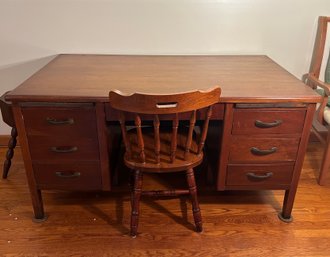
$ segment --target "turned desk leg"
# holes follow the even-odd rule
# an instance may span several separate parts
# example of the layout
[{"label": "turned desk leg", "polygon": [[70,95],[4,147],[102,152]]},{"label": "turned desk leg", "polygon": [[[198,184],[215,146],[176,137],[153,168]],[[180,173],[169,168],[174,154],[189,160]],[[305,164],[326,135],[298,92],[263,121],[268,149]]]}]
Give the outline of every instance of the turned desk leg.
[{"label": "turned desk leg", "polygon": [[17,141],[17,131],[15,127],[13,127],[11,131],[11,137],[8,143],[8,149],[6,155],[6,159],[3,166],[3,179],[6,179],[8,175],[9,170],[11,166],[11,161],[14,155],[14,148],[16,147]]}]

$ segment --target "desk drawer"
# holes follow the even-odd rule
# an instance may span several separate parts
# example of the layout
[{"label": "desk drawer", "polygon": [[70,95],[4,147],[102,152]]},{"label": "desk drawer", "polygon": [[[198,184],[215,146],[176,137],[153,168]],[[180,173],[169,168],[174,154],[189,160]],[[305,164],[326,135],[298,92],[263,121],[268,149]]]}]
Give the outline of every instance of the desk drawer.
[{"label": "desk drawer", "polygon": [[82,162],[73,162],[60,164],[38,163],[33,163],[34,173],[38,188],[43,189],[52,189],[75,190],[102,190],[102,183],[100,167],[99,162]]},{"label": "desk drawer", "polygon": [[244,136],[233,136],[231,143],[229,157],[229,163],[236,163],[266,162],[275,161],[295,161],[299,144],[300,138],[267,138],[269,137],[248,138]]},{"label": "desk drawer", "polygon": [[231,186],[265,186],[272,185],[277,186],[290,185],[291,182],[294,165],[292,162],[291,164],[275,165],[239,165],[228,165],[227,176],[226,181],[226,185]]},{"label": "desk drawer", "polygon": [[57,136],[65,137],[70,140],[73,138],[80,138],[89,137],[97,138],[96,117],[95,108],[91,105],[87,105],[89,106],[73,107],[44,106],[38,107],[23,107],[22,112],[24,119],[27,136],[45,136],[49,137],[54,136],[59,137]]},{"label": "desk drawer", "polygon": [[57,138],[55,134],[53,137],[35,136],[29,136],[28,138],[31,156],[32,160],[79,160],[98,160],[99,156],[98,141],[93,138],[72,138],[70,139],[65,136],[58,135]]},{"label": "desk drawer", "polygon": [[304,120],[306,112],[305,110],[267,110],[245,109],[236,109],[234,112],[233,121],[232,134],[261,134],[259,133],[268,134],[286,134],[301,133],[303,128]]}]

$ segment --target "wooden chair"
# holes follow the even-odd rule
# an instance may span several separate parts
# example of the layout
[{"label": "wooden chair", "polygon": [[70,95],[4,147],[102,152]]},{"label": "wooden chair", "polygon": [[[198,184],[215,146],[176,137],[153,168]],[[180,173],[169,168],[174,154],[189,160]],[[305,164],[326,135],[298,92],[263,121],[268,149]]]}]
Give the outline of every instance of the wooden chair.
[{"label": "wooden chair", "polygon": [[6,179],[8,175],[9,170],[11,166],[11,159],[13,158],[14,154],[14,148],[16,147],[17,139],[17,130],[15,124],[14,116],[13,115],[11,103],[5,100],[5,97],[8,92],[7,92],[0,97],[0,105],[2,116],[3,121],[12,128],[11,131],[11,137],[8,143],[8,149],[6,155],[6,159],[3,166],[3,179]]},{"label": "wooden chair", "polygon": [[[324,96],[322,102],[317,109],[315,118],[313,123],[312,130],[317,137],[325,146],[325,151],[324,151],[320,170],[318,182],[321,185],[325,185],[326,177],[329,172],[330,164],[330,104],[329,100],[330,90],[330,55],[325,57],[326,43],[328,25],[330,21],[330,17],[325,17],[321,16],[323,17],[319,17],[318,24],[318,28],[314,46],[313,54],[311,63],[309,73],[304,76],[305,83],[317,91]],[[325,58],[329,58],[327,60],[325,71],[324,82],[322,77],[320,78],[322,63],[324,63]],[[326,138],[319,132],[320,124],[326,126],[328,130]],[[328,39],[330,41],[330,34]],[[330,44],[327,46],[330,47]]]},{"label": "wooden chair", "polygon": [[[141,195],[156,196],[175,196],[183,194],[190,194],[195,225],[198,232],[202,232],[202,223],[201,214],[197,197],[197,190],[195,181],[193,168],[200,164],[203,159],[203,148],[207,133],[209,121],[212,111],[212,105],[219,101],[221,91],[219,87],[205,92],[198,91],[186,93],[170,95],[149,95],[137,93],[130,95],[125,95],[117,91],[111,91],[109,95],[110,104],[114,109],[118,110],[119,120],[126,151],[124,155],[124,161],[125,165],[134,171],[134,180],[132,194],[131,231],[130,233],[132,237],[136,237],[138,228],[139,210],[139,204]],[[142,187],[143,173],[159,173],[178,172],[186,170],[186,174],[189,190],[172,190],[142,191]],[[202,108],[205,114],[203,126],[198,142],[194,131],[196,118]],[[128,130],[126,121],[134,119],[135,128]],[[151,126],[145,126],[141,119],[146,120],[151,120]],[[188,117],[189,124],[185,126],[181,126]],[[168,120],[172,120],[171,125],[168,125]]]}]

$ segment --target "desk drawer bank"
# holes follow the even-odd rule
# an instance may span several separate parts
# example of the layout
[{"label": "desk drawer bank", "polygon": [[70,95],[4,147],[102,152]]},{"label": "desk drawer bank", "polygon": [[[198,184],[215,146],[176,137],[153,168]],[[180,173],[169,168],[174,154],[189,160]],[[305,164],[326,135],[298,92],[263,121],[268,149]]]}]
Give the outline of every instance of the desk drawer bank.
[{"label": "desk drawer bank", "polygon": [[52,189],[75,190],[111,190],[112,160],[109,156],[115,152],[114,137],[107,125],[108,121],[117,119],[109,108],[108,95],[110,90],[118,90],[128,93],[141,92],[161,94],[200,90],[206,90],[215,85],[219,85],[222,90],[220,101],[214,109],[213,119],[221,121],[222,128],[215,131],[219,140],[216,146],[218,154],[210,166],[216,167],[213,182],[217,190],[285,190],[282,213],[278,216],[285,221],[290,221],[294,201],[316,103],[321,101],[321,97],[266,56],[136,56],[114,55],[58,55],[44,67],[7,95],[7,99],[13,103],[13,110],[22,150],[35,218],[38,222],[45,219],[42,197],[42,190]]},{"label": "desk drawer bank", "polygon": [[28,102],[15,107],[14,108],[15,115],[22,118],[16,121],[20,131],[20,139],[24,154],[23,154],[35,215],[35,221],[41,221],[45,219],[43,205],[41,195],[41,190],[47,189],[70,190],[88,191],[95,190],[102,190],[107,191],[111,190],[110,170],[109,157],[114,146],[107,142],[113,139],[106,125],[105,118],[104,103],[60,103]]},{"label": "desk drawer bank", "polygon": [[225,113],[221,152],[218,174],[217,187],[218,190],[263,190],[268,189],[275,190],[280,189],[285,190],[285,194],[282,213],[279,214],[280,219],[287,222],[292,220],[291,212],[300,174],[310,128],[310,124],[315,106],[303,104],[285,104],[227,104]]},{"label": "desk drawer bank", "polygon": [[22,114],[25,122],[25,129],[28,142],[31,160],[34,172],[34,178],[39,189],[86,190],[102,190],[102,176],[100,167],[100,154],[97,130],[96,115],[96,108],[91,104],[71,104],[45,105],[41,104],[37,105],[30,104],[21,107]]}]

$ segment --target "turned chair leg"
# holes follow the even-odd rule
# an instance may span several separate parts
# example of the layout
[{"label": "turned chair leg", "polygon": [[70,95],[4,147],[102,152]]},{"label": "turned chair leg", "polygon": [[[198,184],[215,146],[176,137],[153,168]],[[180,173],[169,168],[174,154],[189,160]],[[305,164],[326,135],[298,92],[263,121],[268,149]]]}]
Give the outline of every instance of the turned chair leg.
[{"label": "turned chair leg", "polygon": [[134,186],[131,201],[132,208],[131,215],[131,220],[130,235],[135,238],[137,234],[138,225],[139,217],[139,208],[140,200],[142,192],[142,188],[143,176],[142,172],[138,170],[134,170]]},{"label": "turned chair leg", "polygon": [[201,213],[197,197],[197,189],[194,174],[194,172],[192,168],[186,171],[188,186],[189,184],[189,190],[191,198],[192,204],[192,208],[194,220],[197,232],[202,232],[203,228],[202,227],[202,222]]},{"label": "turned chair leg", "polygon": [[11,159],[13,158],[14,154],[14,148],[16,147],[17,139],[17,131],[15,127],[13,127],[11,131],[11,137],[8,143],[8,149],[6,155],[6,159],[3,166],[3,179],[6,179],[8,175],[9,170],[11,166]]}]

